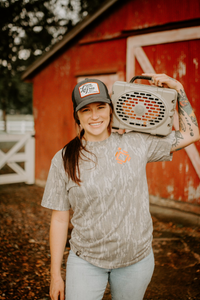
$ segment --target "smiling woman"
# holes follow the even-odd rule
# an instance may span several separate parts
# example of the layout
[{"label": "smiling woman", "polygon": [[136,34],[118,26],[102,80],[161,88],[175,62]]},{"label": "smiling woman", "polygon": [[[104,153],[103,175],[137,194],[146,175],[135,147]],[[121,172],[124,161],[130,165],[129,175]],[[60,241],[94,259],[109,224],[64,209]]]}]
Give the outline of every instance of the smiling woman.
[{"label": "smiling woman", "polygon": [[112,127],[112,114],[113,108],[112,104],[107,88],[104,83],[99,80],[95,79],[85,79],[77,84],[74,89],[72,93],[72,98],[74,110],[74,118],[79,130],[77,137],[71,141],[63,148],[62,153],[65,171],[73,181],[79,185],[81,184],[79,163],[81,155],[85,156],[84,152],[92,154],[88,149],[85,142],[94,142],[101,141],[108,138],[110,136]]},{"label": "smiling woman", "polygon": [[111,108],[108,103],[104,103],[99,102],[95,103],[92,103],[87,105],[78,111],[78,116],[80,123],[80,124],[84,130],[85,131],[84,136],[87,141],[101,141],[109,137],[110,133],[108,129],[109,124],[110,122]]},{"label": "smiling woman", "polygon": [[52,300],[64,300],[64,283],[61,276],[61,264],[67,236],[70,207],[74,212],[72,220],[73,229],[70,241],[71,248],[67,262],[66,283],[66,300],[102,300],[108,280],[109,281],[112,297],[116,300],[142,300],[153,273],[154,267],[154,257],[152,249],[152,220],[149,210],[149,197],[146,176],[146,166],[148,162],[163,161],[170,161],[172,157],[172,152],[193,142],[199,138],[199,131],[195,116],[180,83],[162,74],[152,75],[152,84],[176,89],[179,94],[180,131],[170,133],[168,136],[162,137],[143,133],[131,132],[120,134],[111,132],[113,106],[106,87],[99,79],[86,79],[78,83],[73,90],[72,97],[74,112],[74,118],[79,130],[77,136],[53,157],[42,202],[43,206],[53,210],[50,231],[51,267],[51,276],[50,295]]}]

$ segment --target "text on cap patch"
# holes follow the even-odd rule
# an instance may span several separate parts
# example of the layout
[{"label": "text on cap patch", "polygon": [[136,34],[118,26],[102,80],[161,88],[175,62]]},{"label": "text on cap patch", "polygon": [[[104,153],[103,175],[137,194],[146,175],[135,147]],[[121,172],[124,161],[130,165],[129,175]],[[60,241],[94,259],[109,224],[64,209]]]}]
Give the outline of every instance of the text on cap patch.
[{"label": "text on cap patch", "polygon": [[94,82],[91,82],[84,84],[79,87],[79,91],[81,98],[85,97],[89,95],[96,94],[100,94],[100,92],[98,84]]}]

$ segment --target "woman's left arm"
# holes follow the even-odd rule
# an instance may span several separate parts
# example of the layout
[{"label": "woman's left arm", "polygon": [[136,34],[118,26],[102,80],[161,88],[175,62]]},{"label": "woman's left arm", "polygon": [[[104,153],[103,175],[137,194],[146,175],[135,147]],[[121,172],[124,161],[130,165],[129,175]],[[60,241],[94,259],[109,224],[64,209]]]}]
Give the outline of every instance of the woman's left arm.
[{"label": "woman's left arm", "polygon": [[178,93],[178,98],[177,96],[178,104],[179,126],[179,130],[175,132],[175,137],[172,145],[171,152],[179,150],[199,140],[200,136],[199,129],[196,117],[182,85],[180,82],[164,74],[142,74],[147,76],[151,76],[152,78],[151,84],[159,87],[163,87],[175,89]]}]

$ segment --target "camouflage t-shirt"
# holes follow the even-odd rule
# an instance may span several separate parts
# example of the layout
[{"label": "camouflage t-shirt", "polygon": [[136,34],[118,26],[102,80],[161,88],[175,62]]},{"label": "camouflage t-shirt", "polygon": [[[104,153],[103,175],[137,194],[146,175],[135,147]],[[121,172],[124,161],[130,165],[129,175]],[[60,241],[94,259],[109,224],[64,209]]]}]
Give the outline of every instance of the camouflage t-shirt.
[{"label": "camouflage t-shirt", "polygon": [[56,154],[52,160],[51,166],[48,177],[42,202],[42,206],[56,210],[68,210],[72,208],[74,212],[72,220],[73,227],[70,243],[72,251],[76,253],[82,258],[96,266],[109,269],[123,267],[136,263],[147,256],[151,252],[152,234],[153,229],[151,216],[149,210],[149,199],[146,175],[146,165],[148,162],[172,160],[172,156],[170,152],[171,147],[174,136],[174,131],[166,137],[160,137],[134,132],[130,132],[125,134],[112,133],[107,140],[96,142],[87,142],[87,149],[94,154],[84,154],[92,160],[89,161],[84,158],[80,163],[81,185],[79,186],[66,175],[63,165],[61,150]]}]

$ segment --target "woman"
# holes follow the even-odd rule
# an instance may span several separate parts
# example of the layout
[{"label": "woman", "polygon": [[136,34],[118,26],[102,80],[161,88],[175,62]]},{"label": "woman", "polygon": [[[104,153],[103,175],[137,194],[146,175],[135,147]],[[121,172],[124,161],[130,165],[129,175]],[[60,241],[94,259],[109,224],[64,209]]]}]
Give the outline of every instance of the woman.
[{"label": "woman", "polygon": [[[154,258],[152,250],[152,222],[149,210],[149,197],[145,171],[147,162],[172,160],[172,152],[191,144],[199,139],[199,131],[196,118],[181,83],[163,74],[144,74],[152,77],[152,85],[176,89],[178,93],[179,121],[179,131],[174,131],[166,137],[159,137],[141,133],[131,132],[125,134],[111,133],[112,111],[112,104],[106,87],[100,80],[85,80],[75,86],[72,96],[75,120],[79,127],[79,135],[58,152],[53,158],[43,198],[42,205],[53,210],[50,231],[51,267],[51,277],[50,296],[52,300],[64,299],[69,300],[98,300],[102,299],[108,280],[111,288],[112,299],[117,300],[142,300],[153,273],[154,265]],[[61,264],[67,237],[70,207],[72,207],[74,214],[72,219],[73,229],[70,242],[71,248],[67,263],[66,282],[66,297],[64,297],[64,283],[61,277]]]}]

